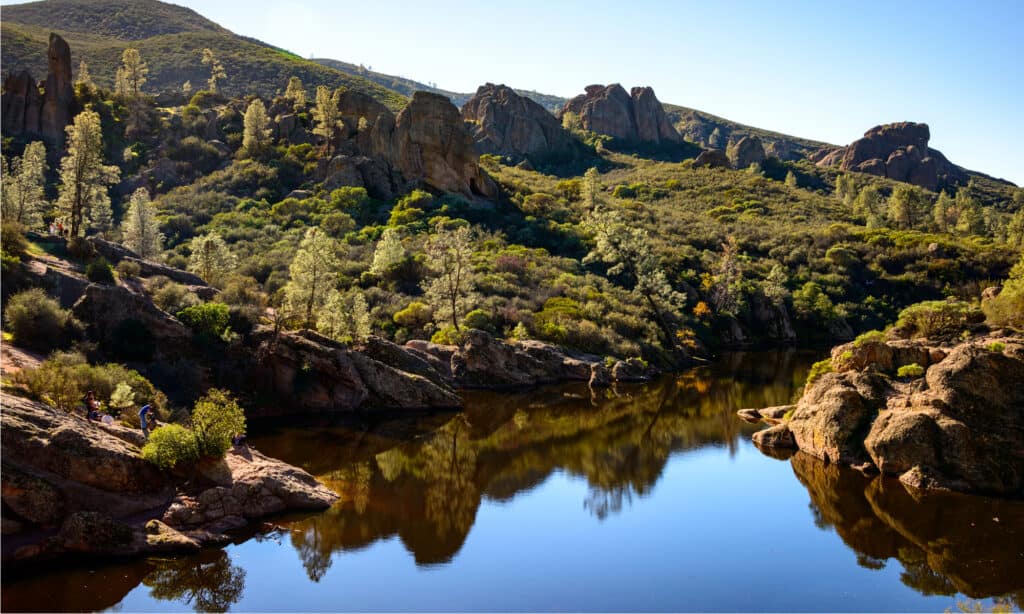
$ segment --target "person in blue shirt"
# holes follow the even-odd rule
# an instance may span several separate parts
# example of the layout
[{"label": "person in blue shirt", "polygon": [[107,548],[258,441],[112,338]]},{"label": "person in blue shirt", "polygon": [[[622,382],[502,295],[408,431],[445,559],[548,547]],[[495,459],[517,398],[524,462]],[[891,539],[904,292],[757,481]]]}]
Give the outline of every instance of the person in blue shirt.
[{"label": "person in blue shirt", "polygon": [[[147,439],[151,430],[155,427],[155,420],[154,413],[150,405],[148,404],[142,406],[139,412],[139,415],[142,432]],[[149,423],[147,425],[147,418],[149,419]]]}]

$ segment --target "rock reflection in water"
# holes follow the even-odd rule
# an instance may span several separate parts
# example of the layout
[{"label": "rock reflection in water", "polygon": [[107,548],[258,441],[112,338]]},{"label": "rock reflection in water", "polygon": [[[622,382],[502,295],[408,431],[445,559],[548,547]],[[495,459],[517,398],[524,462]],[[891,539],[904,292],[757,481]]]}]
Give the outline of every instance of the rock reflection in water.
[{"label": "rock reflection in water", "polygon": [[954,595],[959,592],[973,598],[1000,596],[996,601],[1016,610],[1024,608],[1024,502],[947,493],[931,493],[914,496],[895,479],[866,477],[851,469],[828,464],[799,452],[789,460],[797,477],[809,492],[817,525],[823,529],[831,527],[856,554],[858,562],[866,568],[881,569],[891,559],[898,560],[904,569],[900,577],[903,583],[925,595]]},{"label": "rock reflection in water", "polygon": [[720,363],[643,385],[623,386],[593,394],[585,385],[550,387],[521,394],[468,392],[465,412],[424,421],[394,420],[319,429],[279,429],[271,437],[253,439],[263,451],[309,469],[343,497],[329,512],[291,523],[292,539],[310,578],[318,581],[329,568],[333,553],[360,548],[397,534],[420,566],[447,563],[460,550],[474,522],[483,497],[501,502],[536,487],[557,470],[587,479],[590,491],[582,505],[601,520],[628,507],[635,497],[644,497],[660,478],[671,453],[712,445],[736,451],[740,436],[748,437],[756,428],[734,420],[737,407],[788,403],[800,384],[810,362],[808,354],[790,353],[733,355]]}]

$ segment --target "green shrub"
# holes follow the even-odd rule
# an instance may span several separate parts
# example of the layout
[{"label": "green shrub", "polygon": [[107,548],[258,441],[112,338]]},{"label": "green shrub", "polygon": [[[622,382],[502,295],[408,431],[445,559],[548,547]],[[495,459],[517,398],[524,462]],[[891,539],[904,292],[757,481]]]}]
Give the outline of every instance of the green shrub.
[{"label": "green shrub", "polygon": [[138,277],[141,271],[141,267],[138,263],[126,260],[122,260],[117,266],[116,269],[120,277],[126,279],[132,279]]},{"label": "green shrub", "polygon": [[[90,366],[82,354],[77,352],[55,352],[37,367],[22,370],[15,375],[15,381],[26,386],[32,396],[60,409],[69,411],[78,406],[86,391],[93,390],[101,401],[111,399],[120,383],[130,386],[135,405],[150,404],[160,413],[166,404],[166,397],[139,373],[116,363]],[[129,412],[123,417],[129,420],[136,414]]]},{"label": "green shrub", "polygon": [[909,306],[900,312],[897,323],[898,327],[908,332],[914,337],[926,337],[950,335],[958,333],[966,326],[971,323],[980,321],[984,317],[978,307],[964,301],[948,299],[948,300],[926,301]]},{"label": "green shrub", "polygon": [[812,385],[823,375],[833,371],[833,367],[831,358],[827,358],[813,364],[807,376],[805,387],[808,387]]},{"label": "green shrub", "polygon": [[115,279],[113,269],[107,260],[103,257],[99,257],[88,264],[85,271],[87,278],[91,281],[97,283],[114,283]]},{"label": "green shrub", "polygon": [[1024,328],[1024,255],[1011,270],[1008,279],[1003,285],[998,295],[992,298],[983,301],[982,308],[989,322],[998,326],[1007,326],[1017,328]]},{"label": "green shrub", "polygon": [[1002,353],[1005,349],[1005,344],[998,342],[991,342],[986,348],[988,351],[996,353]]},{"label": "green shrub", "polygon": [[72,237],[68,243],[67,248],[68,255],[72,258],[80,262],[90,260],[96,256],[96,251],[91,243],[87,241],[84,237]]},{"label": "green shrub", "polygon": [[207,339],[220,338],[229,324],[230,316],[230,308],[223,303],[211,302],[190,307],[178,312],[176,316],[180,321],[192,329],[195,335]]},{"label": "green shrub", "polygon": [[159,308],[169,313],[174,314],[182,310],[200,303],[199,298],[184,286],[174,282],[164,276],[156,276],[147,280],[145,286],[153,301]]},{"label": "green shrub", "polygon": [[868,343],[881,343],[885,341],[885,335],[882,331],[872,330],[859,335],[854,341],[854,345],[858,347],[862,346]]},{"label": "green shrub", "polygon": [[191,422],[200,455],[219,458],[223,456],[231,446],[232,437],[236,434],[245,432],[246,426],[244,411],[231,396],[228,392],[218,389],[210,389],[207,394],[196,402],[192,412]]},{"label": "green shrub", "polygon": [[454,326],[449,325],[437,331],[432,335],[431,340],[432,343],[447,345],[461,345],[464,336],[462,332],[456,330]]},{"label": "green shrub", "polygon": [[21,259],[26,255],[28,250],[28,243],[25,237],[25,227],[18,223],[13,221],[4,221],[0,226],[0,243],[3,247],[3,251],[9,255]]},{"label": "green shrub", "polygon": [[70,311],[61,308],[58,302],[48,296],[39,288],[33,288],[21,292],[11,297],[4,313],[4,326],[12,335],[15,343],[20,346],[45,352],[59,348],[67,347],[81,336],[83,328],[80,322],[73,317]]},{"label": "green shrub", "polygon": [[159,427],[152,432],[142,449],[141,454],[143,459],[163,470],[170,470],[180,465],[186,465],[196,462],[199,457],[199,449],[196,436],[192,431],[180,425],[174,424],[168,424]]},{"label": "green shrub", "polygon": [[421,328],[432,319],[433,312],[429,305],[420,301],[412,301],[403,309],[397,312],[393,316],[393,321],[398,325],[410,328]]},{"label": "green shrub", "polygon": [[463,320],[463,324],[466,328],[483,330],[490,332],[494,332],[494,328],[492,320],[489,314],[485,311],[481,309],[475,309],[466,314]]},{"label": "green shrub", "polygon": [[897,370],[897,376],[901,378],[915,378],[920,377],[924,374],[925,370],[922,366],[916,363],[911,363],[911,364],[900,366]]}]

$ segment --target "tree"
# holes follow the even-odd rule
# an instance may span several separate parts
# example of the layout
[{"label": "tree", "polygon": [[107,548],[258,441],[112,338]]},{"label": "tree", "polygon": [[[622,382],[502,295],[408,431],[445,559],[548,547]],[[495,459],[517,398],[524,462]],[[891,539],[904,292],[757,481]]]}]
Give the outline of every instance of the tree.
[{"label": "tree", "polygon": [[312,113],[315,124],[313,133],[325,139],[328,154],[332,152],[336,133],[341,121],[339,108],[340,96],[340,90],[336,90],[332,93],[328,87],[320,85],[317,89],[315,103]]},{"label": "tree", "polygon": [[947,232],[954,227],[958,216],[956,210],[956,206],[954,200],[945,192],[941,192],[938,197],[932,209],[932,216],[935,227],[941,232]]},{"label": "tree", "polygon": [[1011,246],[1024,247],[1024,208],[1020,208],[1014,213],[1009,222],[1006,229],[1007,235],[1006,240]]},{"label": "tree", "polygon": [[582,193],[584,204],[587,210],[593,210],[599,204],[599,193],[600,187],[599,178],[599,174],[596,168],[592,167],[584,173],[584,181]]},{"label": "tree", "polygon": [[292,102],[295,109],[300,109],[306,106],[306,90],[300,79],[293,75],[289,80],[284,95],[284,97]]},{"label": "tree", "polygon": [[788,280],[788,276],[784,267],[780,264],[776,263],[772,268],[762,284],[762,288],[765,296],[775,304],[780,305],[791,295],[786,285]]},{"label": "tree", "polygon": [[856,184],[852,176],[847,174],[842,174],[837,177],[836,182],[836,188],[835,192],[837,197],[841,199],[847,206],[851,206],[856,198],[857,194]]},{"label": "tree", "polygon": [[685,302],[684,298],[673,290],[662,267],[661,258],[653,247],[647,231],[625,223],[619,213],[598,205],[583,219],[582,227],[593,236],[594,246],[582,263],[587,264],[600,261],[611,265],[607,272],[609,276],[622,276],[633,285],[633,291],[645,300],[655,322],[663,333],[667,348],[676,348],[674,337],[662,313],[662,305],[681,309]]},{"label": "tree", "polygon": [[354,288],[344,293],[333,289],[328,296],[317,320],[317,329],[321,334],[338,341],[349,342],[365,340],[371,334],[371,319],[367,302],[362,292]]},{"label": "tree", "polygon": [[146,63],[142,61],[140,54],[136,49],[129,47],[122,54],[122,65],[117,70],[115,80],[115,91],[118,95],[128,98],[138,97],[142,92],[142,87],[147,80],[148,70]]},{"label": "tree", "polygon": [[799,187],[798,181],[796,176],[791,170],[788,171],[784,181],[787,186],[794,188]]},{"label": "tree", "polygon": [[261,100],[255,98],[246,110],[244,117],[242,152],[243,157],[257,158],[263,155],[269,149],[271,142],[270,137],[269,122],[264,105]]},{"label": "tree", "polygon": [[721,313],[737,314],[741,303],[742,293],[740,286],[742,275],[738,260],[738,245],[734,236],[729,236],[726,241],[721,244],[722,254],[710,290],[710,299],[716,310]]},{"label": "tree", "polygon": [[224,67],[214,54],[212,50],[205,47],[202,51],[202,59],[201,61],[203,65],[209,65],[211,73],[208,82],[208,91],[215,93],[219,91],[218,86],[219,82],[225,80],[227,76]]},{"label": "tree", "polygon": [[955,200],[958,213],[956,227],[956,231],[963,235],[982,235],[985,231],[985,222],[980,203],[971,194],[970,188],[966,187],[962,187],[958,189]]},{"label": "tree", "polygon": [[86,110],[76,116],[72,124],[66,128],[68,148],[67,153],[61,162],[57,209],[69,220],[71,236],[76,237],[84,234],[86,227],[103,228],[109,225],[111,217],[110,202],[106,187],[118,181],[119,171],[117,167],[103,164],[103,153],[102,134],[99,115],[95,112]]},{"label": "tree", "polygon": [[74,84],[76,90],[81,94],[89,93],[95,90],[95,84],[94,84],[86,62],[81,59],[76,80]]},{"label": "tree", "polygon": [[227,391],[213,388],[207,391],[205,395],[196,402],[191,415],[192,428],[196,438],[200,455],[218,458],[223,457],[230,447],[234,435],[245,433],[246,423],[244,411]]},{"label": "tree", "polygon": [[192,252],[188,267],[190,271],[194,273],[211,285],[218,286],[231,272],[236,267],[237,261],[220,235],[212,232],[205,235],[193,238],[191,242]]},{"label": "tree", "polygon": [[315,325],[316,319],[315,315],[325,302],[336,281],[336,276],[341,264],[337,256],[337,242],[317,227],[308,229],[289,268],[290,279],[285,287],[286,303],[290,311],[299,315],[307,328],[311,328]]},{"label": "tree", "polygon": [[922,191],[915,186],[901,183],[895,187],[888,201],[889,217],[898,228],[907,229],[916,227],[925,215],[928,202]]},{"label": "tree", "polygon": [[864,218],[868,227],[876,227],[880,225],[884,215],[885,200],[877,186],[873,184],[869,184],[861,190],[854,201],[853,213],[856,215]]},{"label": "tree", "polygon": [[190,80],[186,80],[182,86],[182,92],[187,96],[189,96],[193,88]]},{"label": "tree", "polygon": [[461,331],[459,323],[466,308],[474,283],[474,270],[471,262],[473,233],[467,225],[454,230],[446,229],[433,236],[427,244],[428,261],[434,264],[436,268],[434,278],[424,283],[424,290],[428,301],[433,307],[438,319],[450,320],[457,333]]},{"label": "tree", "polygon": [[147,188],[139,188],[132,194],[128,210],[122,223],[123,244],[144,259],[152,259],[160,254],[164,237],[159,230],[159,223],[156,217],[156,209],[150,198]]},{"label": "tree", "polygon": [[405,251],[402,245],[399,231],[396,228],[390,227],[385,229],[376,247],[374,254],[373,261],[370,268],[370,272],[379,276],[384,274],[392,267],[401,262],[405,257]]},{"label": "tree", "polygon": [[5,221],[15,221],[29,228],[37,227],[42,224],[42,216],[48,206],[45,196],[45,173],[47,169],[45,145],[40,140],[27,145],[22,156],[13,158],[8,162],[5,158],[2,183],[2,216]]}]

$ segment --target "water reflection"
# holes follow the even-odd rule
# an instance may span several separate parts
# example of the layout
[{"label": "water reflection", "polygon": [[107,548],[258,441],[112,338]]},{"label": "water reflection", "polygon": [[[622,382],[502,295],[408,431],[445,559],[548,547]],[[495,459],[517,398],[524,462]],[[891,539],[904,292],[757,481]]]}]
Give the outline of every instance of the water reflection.
[{"label": "water reflection", "polygon": [[812,508],[819,528],[831,528],[856,552],[858,564],[868,568],[881,570],[891,558],[902,564],[901,582],[925,595],[954,595],[959,592],[973,598],[1001,596],[1001,601],[1018,610],[1024,607],[1024,506],[1021,502],[944,493],[913,496],[896,480],[864,477],[855,471],[826,464],[803,454],[797,454],[791,460],[794,473],[810,494]]},{"label": "water reflection", "polygon": [[584,385],[550,387],[521,394],[469,392],[465,412],[413,424],[406,420],[388,420],[370,423],[279,429],[253,441],[268,453],[301,464],[342,495],[341,501],[326,513],[291,523],[292,540],[312,581],[322,578],[336,552],[363,548],[376,541],[398,535],[419,565],[444,564],[459,552],[473,524],[483,497],[500,502],[537,486],[557,470],[585,478],[591,488],[582,506],[600,519],[627,509],[635,498],[644,497],[659,480],[671,453],[713,445],[735,451],[740,438],[757,429],[735,419],[734,412],[740,406],[775,405],[790,401],[801,380],[811,357],[793,352],[756,357],[735,355],[725,362],[639,386],[626,386],[593,393]]}]

